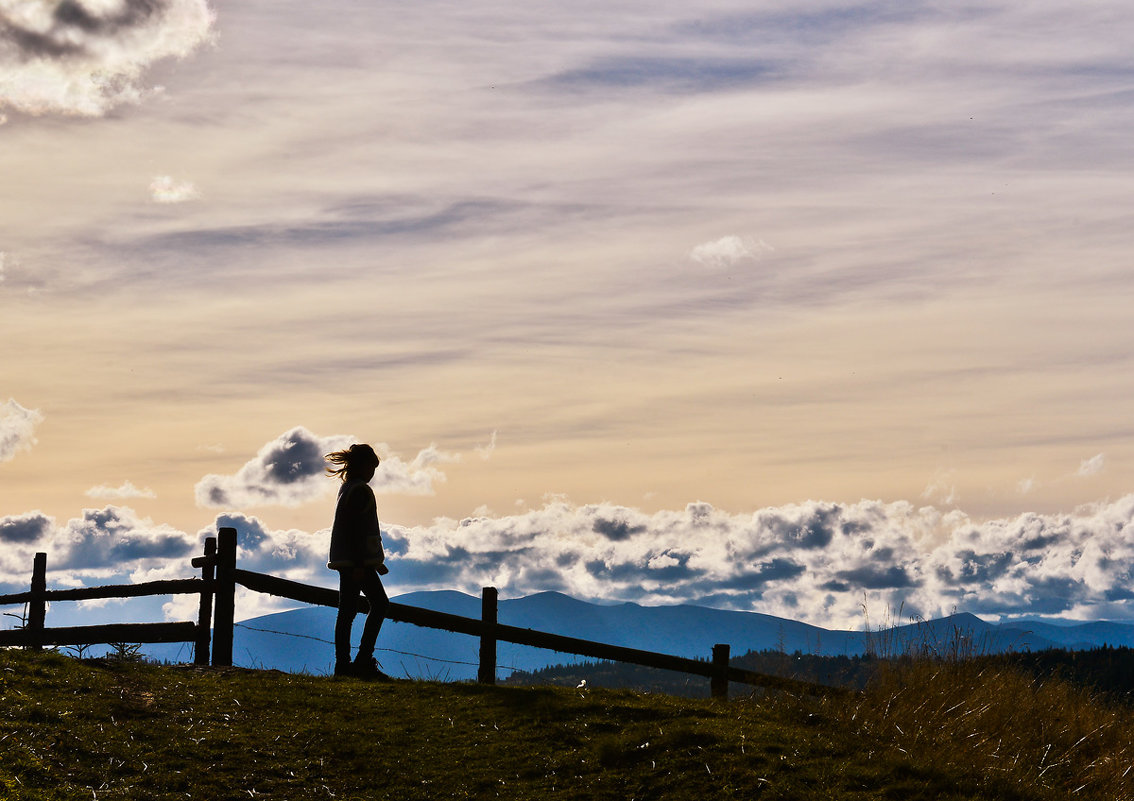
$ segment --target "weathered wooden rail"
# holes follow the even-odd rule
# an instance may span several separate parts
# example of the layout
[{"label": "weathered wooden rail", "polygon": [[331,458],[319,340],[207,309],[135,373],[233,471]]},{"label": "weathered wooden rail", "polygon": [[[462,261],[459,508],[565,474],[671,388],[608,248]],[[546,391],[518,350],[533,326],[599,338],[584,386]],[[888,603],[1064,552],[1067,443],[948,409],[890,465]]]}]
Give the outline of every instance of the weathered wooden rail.
[{"label": "weathered wooden rail", "polygon": [[[47,553],[37,553],[34,558],[30,591],[0,596],[0,605],[26,604],[28,609],[25,627],[0,632],[0,646],[22,646],[39,649],[44,646],[105,644],[110,643],[165,643],[190,642],[194,644],[194,663],[208,665],[212,600],[215,589],[212,566],[202,566],[200,578],[167,580],[130,584],[56,590],[46,590]],[[129,598],[178,594],[200,594],[198,621],[194,622],[127,623],[47,628],[45,624],[47,604],[54,601],[77,601],[98,599]],[[215,558],[217,538],[206,538],[204,559],[209,562]]]},{"label": "weathered wooden rail", "polygon": [[[201,572],[200,578],[151,582],[143,584],[62,590],[45,590],[46,554],[37,554],[30,592],[0,596],[0,604],[30,603],[27,625],[23,629],[0,632],[0,644],[29,646],[85,644],[117,642],[194,642],[194,663],[209,664],[211,618],[211,665],[228,666],[232,665],[236,586],[312,605],[338,607],[339,591],[236,568],[237,531],[227,527],[218,529],[218,538],[207,537],[204,555],[191,561]],[[386,615],[390,620],[479,637],[478,682],[495,684],[497,643],[502,641],[560,652],[681,672],[709,678],[712,696],[726,699],[730,682],[811,695],[842,694],[842,689],[745,670],[729,665],[730,645],[717,643],[706,661],[587,640],[498,623],[497,589],[489,587],[482,590],[481,619],[472,618],[391,602]],[[191,592],[202,595],[197,623],[114,624],[50,629],[43,626],[46,601],[130,597]],[[370,611],[364,598],[358,599],[358,614]]]}]

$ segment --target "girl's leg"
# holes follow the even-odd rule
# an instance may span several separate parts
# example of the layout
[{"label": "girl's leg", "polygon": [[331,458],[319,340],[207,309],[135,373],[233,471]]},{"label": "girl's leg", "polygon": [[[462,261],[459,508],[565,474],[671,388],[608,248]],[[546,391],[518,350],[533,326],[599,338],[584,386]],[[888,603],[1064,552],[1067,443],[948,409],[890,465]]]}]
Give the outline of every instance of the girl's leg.
[{"label": "girl's leg", "polygon": [[366,597],[371,607],[366,619],[361,637],[358,655],[360,661],[367,660],[372,657],[378,635],[385,618],[389,601],[377,571],[369,567],[361,583],[361,590]]},{"label": "girl's leg", "polygon": [[340,578],[339,603],[334,632],[336,672],[342,667],[348,666],[350,662],[351,640],[351,631],[353,622],[357,609],[357,600],[360,587],[353,579],[349,569],[339,570]]}]

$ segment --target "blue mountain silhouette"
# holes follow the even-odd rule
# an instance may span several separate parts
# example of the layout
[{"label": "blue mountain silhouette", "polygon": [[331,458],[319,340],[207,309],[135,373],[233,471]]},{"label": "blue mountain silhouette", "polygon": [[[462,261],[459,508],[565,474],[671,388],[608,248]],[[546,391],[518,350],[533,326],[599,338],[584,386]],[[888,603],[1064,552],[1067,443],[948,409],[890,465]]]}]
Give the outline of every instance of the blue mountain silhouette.
[{"label": "blue mountain silhouette", "polygon": [[[499,623],[645,650],[708,659],[715,643],[728,643],[734,656],[753,650],[779,650],[821,655],[896,654],[911,650],[967,654],[1063,648],[1077,651],[1107,644],[1134,646],[1134,625],[1108,622],[1062,625],[1039,621],[990,624],[969,613],[868,631],[832,630],[760,613],[719,610],[689,605],[643,606],[632,603],[605,605],[581,601],[554,591],[499,602]],[[308,607],[240,621],[234,631],[234,663],[240,666],[317,674],[330,673],[333,661],[332,634],[336,610],[325,607]],[[387,621],[380,636],[376,656],[390,675],[467,681],[476,677],[479,643],[475,637]],[[585,661],[584,657],[498,642],[498,675],[504,677],[513,669],[529,671],[556,664]],[[392,599],[400,603],[479,619],[481,599],[453,591],[412,592]],[[186,659],[185,646],[152,646],[144,650],[155,659]],[[354,626],[356,639],[361,629],[361,617]]]}]

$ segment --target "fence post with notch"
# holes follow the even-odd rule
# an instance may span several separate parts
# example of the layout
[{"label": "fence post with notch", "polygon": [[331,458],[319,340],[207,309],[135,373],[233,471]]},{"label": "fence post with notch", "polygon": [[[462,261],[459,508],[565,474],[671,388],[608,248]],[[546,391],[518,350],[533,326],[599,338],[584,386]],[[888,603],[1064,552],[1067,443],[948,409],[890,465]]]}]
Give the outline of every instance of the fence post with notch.
[{"label": "fence post with notch", "polygon": [[235,528],[223,527],[218,530],[216,565],[214,614],[212,656],[212,666],[231,666],[233,657],[233,639],[236,573],[237,533]]},{"label": "fence post with notch", "polygon": [[215,571],[216,573],[217,538],[210,536],[205,539],[203,556],[193,560],[193,566],[201,568],[201,579],[204,583],[200,595],[197,637],[194,648],[194,663],[198,665],[208,665],[210,660],[210,651]]},{"label": "fence post with notch", "polygon": [[42,646],[38,641],[38,637],[42,637],[45,627],[46,605],[46,571],[47,555],[44,551],[34,554],[33,571],[30,587],[31,592],[26,623],[26,628],[34,640],[29,647],[33,650],[41,650]]},{"label": "fence post with notch", "polygon": [[484,587],[482,591],[482,612],[481,617],[482,627],[480,639],[478,682],[484,684],[495,684],[497,648],[497,634],[496,629],[498,617],[498,590],[493,587]]},{"label": "fence post with notch", "polygon": [[711,694],[713,698],[724,700],[728,699],[730,644],[714,644],[712,652],[712,663],[713,669],[711,679]]}]

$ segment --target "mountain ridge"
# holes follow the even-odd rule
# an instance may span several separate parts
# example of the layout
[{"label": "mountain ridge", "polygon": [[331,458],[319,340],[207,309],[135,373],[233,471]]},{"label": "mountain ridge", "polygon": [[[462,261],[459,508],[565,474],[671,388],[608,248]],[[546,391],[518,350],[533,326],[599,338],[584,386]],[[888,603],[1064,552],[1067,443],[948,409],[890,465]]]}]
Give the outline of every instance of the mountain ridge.
[{"label": "mountain ridge", "polygon": [[[708,658],[715,643],[729,643],[733,657],[752,651],[772,650],[829,656],[851,656],[867,653],[894,655],[908,651],[967,654],[1054,648],[1083,650],[1107,644],[1134,646],[1134,624],[1097,621],[1067,626],[1035,621],[992,624],[964,611],[936,619],[862,631],[831,629],[757,612],[712,609],[694,605],[644,606],[631,602],[611,605],[591,603],[555,591],[498,601],[498,620],[501,624],[534,629],[582,639],[694,658]],[[335,608],[307,607],[239,621],[234,632],[234,663],[240,666],[319,674],[329,673],[333,664],[333,633]],[[376,656],[390,675],[447,680],[468,680],[476,677],[479,642],[475,637],[386,620],[380,635]],[[512,670],[532,671],[556,664],[584,661],[582,657],[499,641],[497,645],[498,677]],[[398,603],[479,619],[481,598],[451,590],[410,592],[391,599]],[[178,659],[177,646],[149,646],[143,650],[154,659]],[[362,627],[360,618],[354,628],[355,643]]]}]

